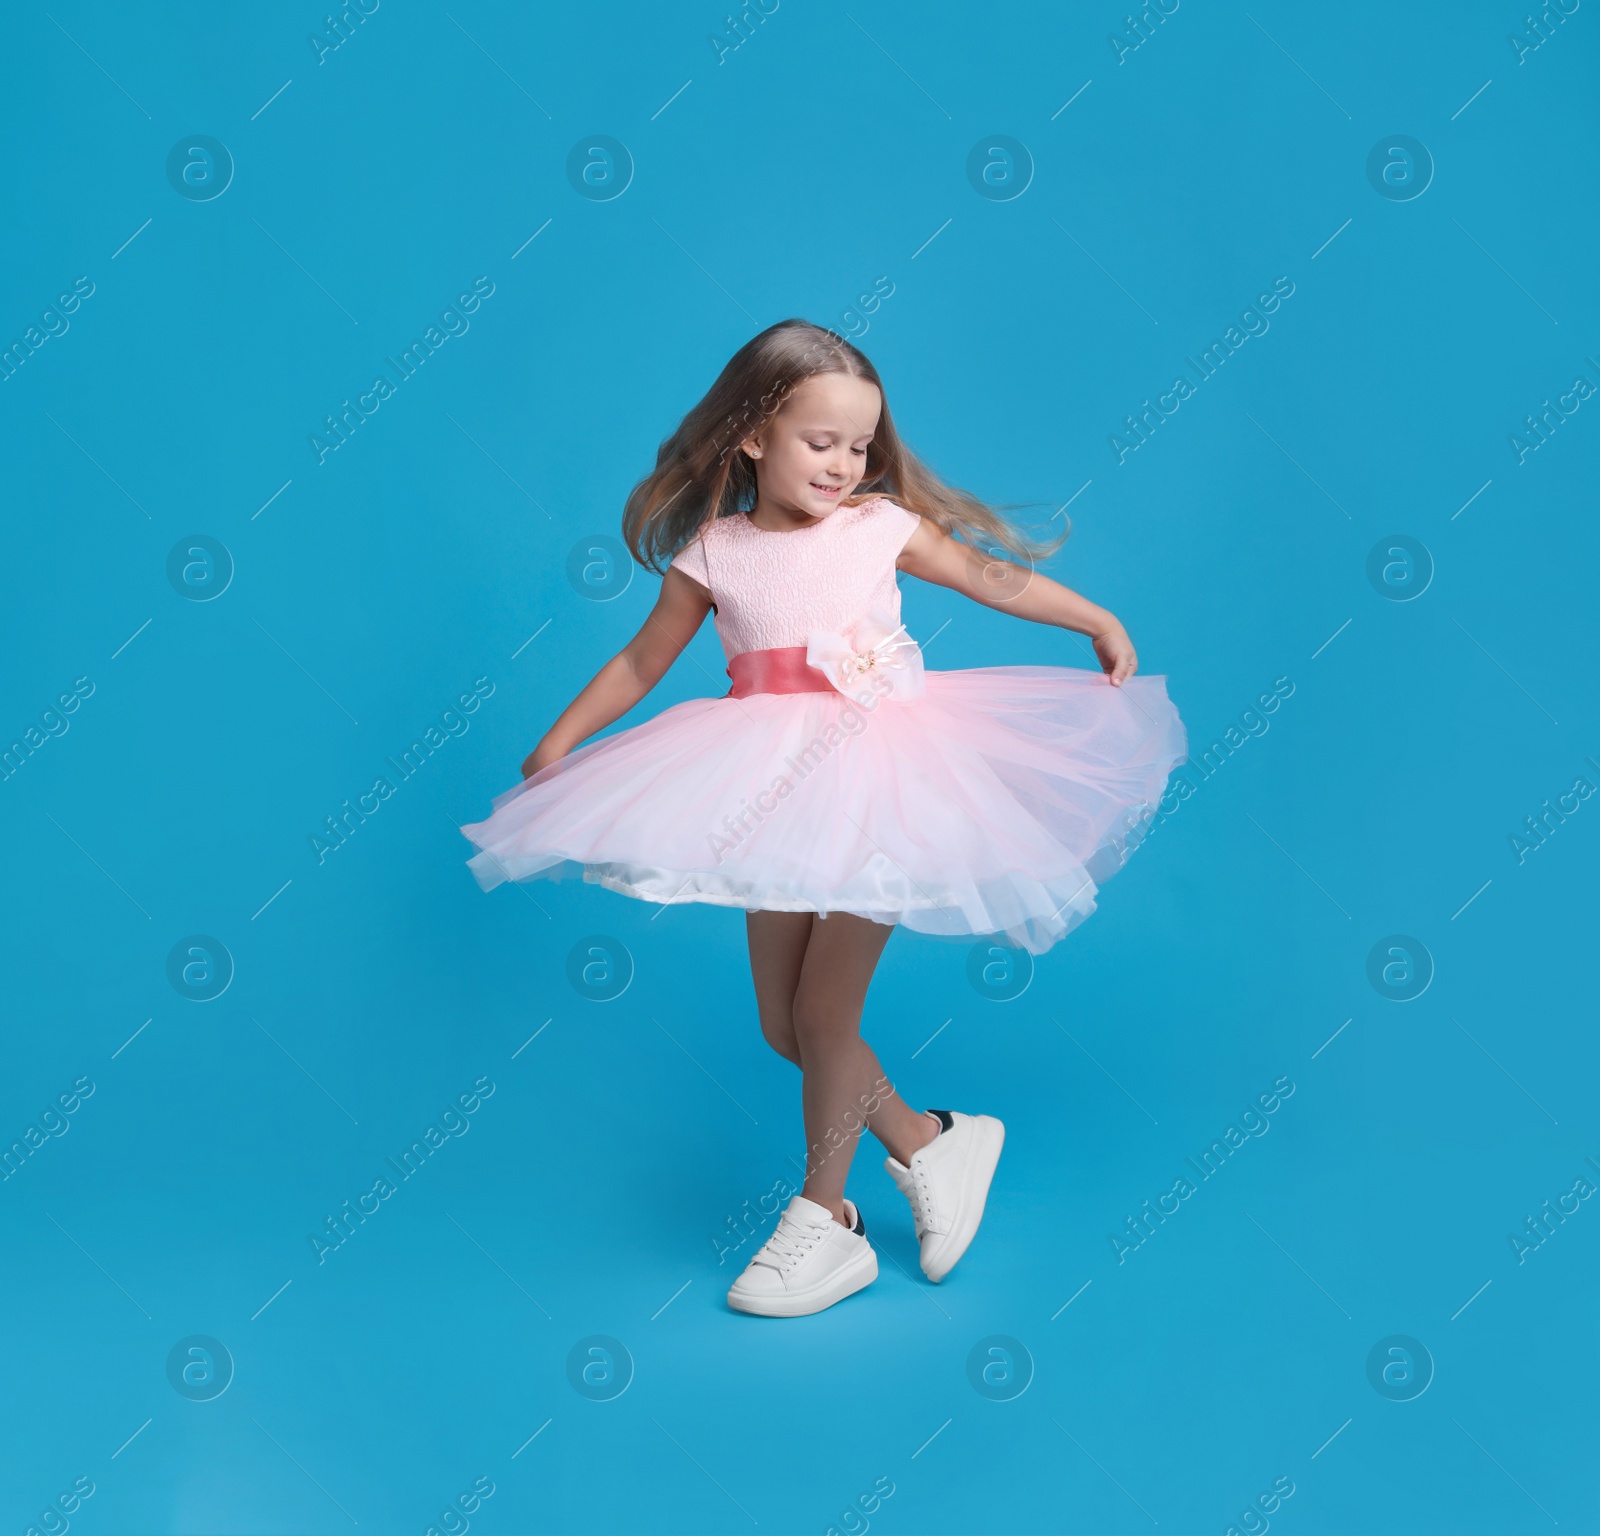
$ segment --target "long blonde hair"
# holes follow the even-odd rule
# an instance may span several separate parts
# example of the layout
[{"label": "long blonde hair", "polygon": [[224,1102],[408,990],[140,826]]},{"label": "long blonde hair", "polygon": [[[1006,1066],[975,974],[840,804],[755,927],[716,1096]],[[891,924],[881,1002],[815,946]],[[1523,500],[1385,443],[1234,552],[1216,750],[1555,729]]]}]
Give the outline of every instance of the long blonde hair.
[{"label": "long blonde hair", "polygon": [[623,516],[623,536],[632,554],[645,568],[658,572],[712,520],[754,508],[757,495],[756,465],[738,446],[770,421],[801,382],[821,374],[844,374],[874,384],[882,396],[881,412],[860,486],[843,504],[856,505],[882,494],[978,549],[1003,549],[1030,564],[1059,550],[1067,532],[1049,540],[1035,540],[974,494],[946,485],[906,446],[896,431],[880,376],[868,357],[836,333],[801,319],[789,319],[765,329],[735,352],[707,393],[659,448],[655,469],[638,482],[628,496]]}]

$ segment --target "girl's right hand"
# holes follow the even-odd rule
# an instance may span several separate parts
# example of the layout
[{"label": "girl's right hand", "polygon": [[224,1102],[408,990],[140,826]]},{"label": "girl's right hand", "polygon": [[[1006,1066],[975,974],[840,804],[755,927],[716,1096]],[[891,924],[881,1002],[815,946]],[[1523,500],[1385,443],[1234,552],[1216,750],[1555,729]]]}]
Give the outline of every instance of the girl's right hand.
[{"label": "girl's right hand", "polygon": [[1137,671],[1137,656],[1127,632],[1119,622],[1113,620],[1111,626],[1092,636],[1093,648],[1109,681],[1118,687]]},{"label": "girl's right hand", "polygon": [[679,568],[669,567],[664,574],[656,604],[643,626],[623,650],[609,660],[549,728],[522,766],[524,781],[565,757],[575,748],[626,714],[656,685],[694,635],[712,606],[709,593]]}]

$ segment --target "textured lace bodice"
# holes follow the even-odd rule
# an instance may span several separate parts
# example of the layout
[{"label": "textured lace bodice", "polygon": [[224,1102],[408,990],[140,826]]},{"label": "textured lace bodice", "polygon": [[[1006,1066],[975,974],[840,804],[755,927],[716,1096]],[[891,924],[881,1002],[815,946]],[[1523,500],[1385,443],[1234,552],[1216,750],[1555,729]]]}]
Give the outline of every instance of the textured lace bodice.
[{"label": "textured lace bodice", "polygon": [[891,625],[900,623],[900,599],[894,563],[921,518],[883,496],[854,506],[842,506],[812,526],[781,532],[757,528],[743,512],[718,518],[679,552],[671,562],[710,591],[715,609],[715,624],[728,658],[750,651],[805,645],[813,629],[839,630],[874,608],[889,614]]}]

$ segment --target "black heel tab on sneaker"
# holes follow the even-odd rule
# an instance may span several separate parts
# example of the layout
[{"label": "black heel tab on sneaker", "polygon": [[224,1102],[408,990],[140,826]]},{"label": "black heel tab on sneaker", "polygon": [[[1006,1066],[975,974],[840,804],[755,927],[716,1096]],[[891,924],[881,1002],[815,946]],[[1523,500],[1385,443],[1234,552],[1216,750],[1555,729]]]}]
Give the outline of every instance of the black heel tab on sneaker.
[{"label": "black heel tab on sneaker", "polygon": [[953,1117],[950,1111],[942,1109],[930,1109],[925,1112],[932,1115],[940,1121],[942,1131],[949,1131],[953,1129]]},{"label": "black heel tab on sneaker", "polygon": [[852,1201],[852,1208],[855,1213],[855,1223],[849,1230],[855,1235],[865,1237],[866,1231],[864,1220],[858,1204]]}]

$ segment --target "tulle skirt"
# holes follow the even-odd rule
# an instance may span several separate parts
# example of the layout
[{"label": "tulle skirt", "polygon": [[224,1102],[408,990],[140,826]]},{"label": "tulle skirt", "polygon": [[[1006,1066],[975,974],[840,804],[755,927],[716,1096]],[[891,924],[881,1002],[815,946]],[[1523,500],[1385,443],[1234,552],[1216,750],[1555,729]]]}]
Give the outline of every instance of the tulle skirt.
[{"label": "tulle skirt", "polygon": [[993,935],[1037,955],[1095,910],[1097,889],[1141,838],[1172,770],[1186,759],[1186,732],[1159,676],[1138,676],[1115,688],[1099,673],[1035,665],[927,672],[922,698],[857,701],[836,692],[764,693],[686,701],[641,724],[583,746],[495,799],[489,819],[461,828],[480,851],[468,863],[485,890],[505,881],[574,876],[655,903],[704,902],[755,910],[844,912],[936,936]]}]

